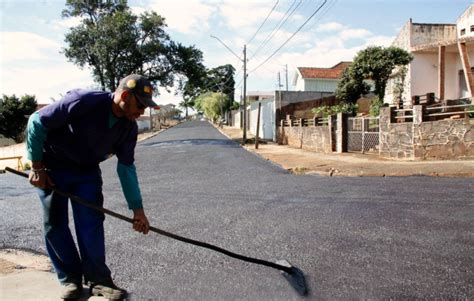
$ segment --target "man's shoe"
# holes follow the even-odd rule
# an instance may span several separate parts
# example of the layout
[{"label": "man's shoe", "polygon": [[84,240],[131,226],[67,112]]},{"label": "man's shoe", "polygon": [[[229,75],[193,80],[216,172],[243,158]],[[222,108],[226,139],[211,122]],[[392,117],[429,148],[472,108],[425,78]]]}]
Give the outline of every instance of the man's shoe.
[{"label": "man's shoe", "polygon": [[127,291],[118,287],[117,286],[113,284],[109,285],[96,284],[92,284],[90,287],[90,294],[93,296],[102,296],[110,300],[120,300],[124,299],[127,295]]},{"label": "man's shoe", "polygon": [[63,288],[62,291],[61,298],[65,300],[74,300],[80,298],[82,293],[82,284],[72,283],[65,283]]}]

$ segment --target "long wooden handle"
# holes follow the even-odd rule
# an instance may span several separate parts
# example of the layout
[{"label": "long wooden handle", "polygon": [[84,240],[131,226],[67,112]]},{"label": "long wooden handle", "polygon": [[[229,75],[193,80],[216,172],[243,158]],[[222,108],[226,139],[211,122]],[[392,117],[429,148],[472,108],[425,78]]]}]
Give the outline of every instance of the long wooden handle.
[{"label": "long wooden handle", "polygon": [[[249,257],[234,253],[211,244],[187,238],[150,226],[150,231],[151,231],[170,238],[187,243],[213,250],[231,257],[244,261],[269,267],[287,272],[289,274],[293,274],[295,270],[290,267],[281,265],[271,262],[255,258]],[[135,220],[110,210],[94,205],[72,194],[64,192],[52,186],[51,189],[57,193],[70,199],[82,205],[95,210],[133,224]],[[28,178],[28,174],[8,167],[6,167],[5,170],[17,175]]]}]

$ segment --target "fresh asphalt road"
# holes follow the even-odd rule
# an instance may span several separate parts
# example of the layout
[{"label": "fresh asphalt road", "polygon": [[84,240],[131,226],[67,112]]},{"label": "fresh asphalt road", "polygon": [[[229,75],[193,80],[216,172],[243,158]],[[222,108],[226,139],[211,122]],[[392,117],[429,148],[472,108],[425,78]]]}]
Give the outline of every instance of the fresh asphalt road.
[{"label": "fresh asphalt road", "polygon": [[[194,121],[181,124],[139,144],[136,150],[136,161],[146,212],[152,225],[183,236],[207,242],[238,253],[272,261],[286,259],[305,272],[310,291],[308,300],[389,299],[474,299],[474,184],[472,179],[423,177],[350,178],[340,177],[296,176],[245,150],[222,135],[207,122]],[[132,300],[300,300],[277,270],[239,261],[212,251],[190,245],[151,233],[146,236],[133,232],[130,224],[108,216],[105,222],[107,259],[117,284],[128,289]],[[25,179],[8,173],[0,176],[0,248],[20,248],[45,253],[41,227],[42,216],[38,198]],[[115,172],[116,160],[111,159],[102,164],[104,183],[105,207],[130,216]]]}]

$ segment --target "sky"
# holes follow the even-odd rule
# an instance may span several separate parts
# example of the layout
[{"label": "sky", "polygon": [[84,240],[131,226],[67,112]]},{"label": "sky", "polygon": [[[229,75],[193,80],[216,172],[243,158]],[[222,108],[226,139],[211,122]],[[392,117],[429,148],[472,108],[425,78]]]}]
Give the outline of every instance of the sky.
[{"label": "sky", "polygon": [[[136,15],[152,9],[164,17],[167,24],[167,32],[173,40],[188,46],[194,45],[203,52],[205,67],[212,68],[226,64],[232,64],[236,70],[236,100],[240,99],[243,75],[243,50],[245,44],[247,49],[247,91],[275,91],[278,87],[278,74],[283,89],[294,90],[293,79],[297,67],[330,67],[342,61],[351,61],[358,51],[370,46],[389,46],[410,18],[416,23],[442,23],[455,24],[458,17],[474,2],[468,0],[269,0],[129,0],[128,4]],[[65,6],[65,1],[53,0],[0,0],[0,94],[21,96],[25,94],[35,95],[38,103],[48,103],[58,99],[70,89],[79,88],[98,88],[97,84],[93,82],[90,69],[81,69],[68,61],[61,52],[66,46],[64,36],[71,28],[79,24],[78,18],[62,18],[61,13]],[[161,87],[155,97],[158,104],[178,103],[182,100],[172,87],[169,93]]]}]

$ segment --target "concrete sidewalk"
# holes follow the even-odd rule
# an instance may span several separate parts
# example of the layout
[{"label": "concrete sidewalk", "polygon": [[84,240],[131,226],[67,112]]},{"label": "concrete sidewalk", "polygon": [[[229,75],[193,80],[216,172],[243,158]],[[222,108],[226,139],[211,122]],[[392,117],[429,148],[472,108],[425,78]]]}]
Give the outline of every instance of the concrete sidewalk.
[{"label": "concrete sidewalk", "polygon": [[[264,142],[259,144],[259,148],[255,149],[255,144],[248,144],[243,146],[248,150],[257,154],[296,174],[316,174],[326,176],[434,176],[457,177],[474,177],[474,159],[425,161],[395,160],[381,158],[376,154],[345,153],[339,154],[333,153],[329,154],[323,153],[318,153],[301,149],[292,148],[285,145],[281,145],[271,142]],[[225,126],[222,128],[218,128],[221,132],[231,139],[240,143],[242,138],[242,131],[236,128]],[[247,138],[254,140],[254,136],[247,133]]]},{"label": "concrete sidewalk", "polygon": [[[55,273],[53,273],[50,261],[47,256],[25,251],[8,249],[0,250],[0,300],[19,301],[54,300],[60,300],[61,288]],[[84,287],[82,296],[80,300],[108,300],[102,297],[89,297],[88,288]]]}]

